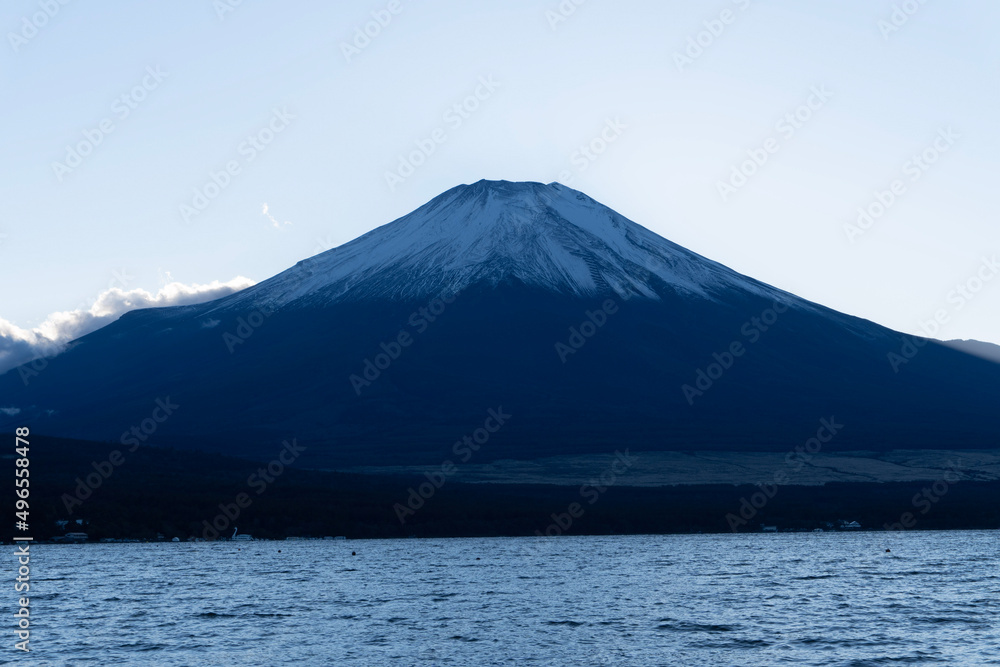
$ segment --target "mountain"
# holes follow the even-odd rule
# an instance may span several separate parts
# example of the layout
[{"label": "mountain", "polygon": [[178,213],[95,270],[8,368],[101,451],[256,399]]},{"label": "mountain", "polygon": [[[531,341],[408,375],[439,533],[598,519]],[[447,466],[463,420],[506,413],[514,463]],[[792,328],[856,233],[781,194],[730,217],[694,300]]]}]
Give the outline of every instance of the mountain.
[{"label": "mountain", "polygon": [[453,188],[412,213],[340,247],[314,257],[220,305],[248,307],[324,306],[340,302],[372,300],[421,301],[444,292],[457,292],[475,285],[496,286],[512,282],[571,297],[596,298],[605,295],[658,299],[664,283],[673,291],[704,298],[737,290],[774,298],[782,293],[736,273],[666,240],[580,193],[558,184],[483,182]]},{"label": "mountain", "polygon": [[1000,363],[1000,345],[974,340],[968,340],[954,339],[943,342],[948,347],[995,362]]},{"label": "mountain", "polygon": [[412,213],[238,293],[201,305],[132,311],[29,372],[14,370],[0,377],[0,406],[21,410],[14,417],[0,412],[0,430],[29,424],[36,433],[119,443],[153,443],[270,461],[292,437],[308,448],[296,464],[316,468],[483,463],[624,451],[791,451],[816,435],[823,423],[839,425],[821,446],[828,451],[994,448],[998,431],[994,408],[1000,398],[1000,366],[925,339],[913,338],[821,306],[742,275],[670,242],[576,191],[557,184],[482,182],[451,189]]}]

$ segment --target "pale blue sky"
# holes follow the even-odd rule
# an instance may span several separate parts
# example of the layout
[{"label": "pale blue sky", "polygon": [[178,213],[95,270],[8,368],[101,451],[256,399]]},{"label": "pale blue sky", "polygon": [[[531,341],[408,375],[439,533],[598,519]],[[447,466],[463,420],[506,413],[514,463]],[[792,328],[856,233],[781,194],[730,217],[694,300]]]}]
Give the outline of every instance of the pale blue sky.
[{"label": "pale blue sky", "polygon": [[[446,189],[483,178],[551,182],[568,169],[575,187],[671,240],[756,278],[843,311],[912,333],[939,309],[949,312],[942,338],[972,337],[1000,343],[1000,278],[959,307],[949,292],[978,273],[983,259],[1000,251],[997,198],[1000,101],[1000,5],[986,0],[920,3],[898,30],[884,36],[877,23],[890,18],[899,0],[734,0],[672,2],[588,0],[553,28],[545,12],[558,10],[559,2],[400,1],[401,12],[348,63],[341,46],[390,2],[244,1],[220,19],[213,0],[50,2],[59,9],[29,38],[17,39],[45,0],[8,0],[0,13],[3,147],[0,182],[6,213],[0,220],[0,318],[28,330],[54,313],[93,303],[124,268],[128,289],[158,290],[169,281],[205,284],[245,276],[257,281],[409,212]],[[843,228],[897,178],[906,189],[883,217],[851,244]],[[772,136],[780,149],[724,203],[716,184]],[[440,127],[447,139],[402,183],[390,190],[384,174]],[[186,225],[179,208],[232,160],[240,169],[226,188]],[[114,129],[61,181],[52,165],[108,118]],[[932,146],[940,129],[959,135],[915,183],[903,170],[906,160]],[[726,9],[728,23],[696,59],[679,69],[674,56]],[[809,101],[814,85],[832,92],[789,137],[775,123]],[[622,129],[594,162],[574,154],[616,119]],[[270,125],[281,129],[251,162],[245,139]],[[445,113],[478,89],[483,99],[467,119]],[[118,98],[146,82],[126,117]],[[499,84],[491,93],[479,83],[481,77]],[[275,108],[295,117],[275,120]],[[166,73],[158,83],[146,69]],[[261,212],[265,202],[277,225]]]}]

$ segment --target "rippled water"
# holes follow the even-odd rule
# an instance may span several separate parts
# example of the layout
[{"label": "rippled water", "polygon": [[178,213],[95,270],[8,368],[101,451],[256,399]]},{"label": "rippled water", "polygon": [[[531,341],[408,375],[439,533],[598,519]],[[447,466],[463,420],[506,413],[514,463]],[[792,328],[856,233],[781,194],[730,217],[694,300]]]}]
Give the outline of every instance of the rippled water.
[{"label": "rippled water", "polygon": [[35,545],[32,556],[32,654],[26,662],[8,646],[0,660],[35,665],[691,665],[793,665],[1000,664],[1000,573],[997,568],[1000,532],[936,532],[525,538],[180,544]]}]

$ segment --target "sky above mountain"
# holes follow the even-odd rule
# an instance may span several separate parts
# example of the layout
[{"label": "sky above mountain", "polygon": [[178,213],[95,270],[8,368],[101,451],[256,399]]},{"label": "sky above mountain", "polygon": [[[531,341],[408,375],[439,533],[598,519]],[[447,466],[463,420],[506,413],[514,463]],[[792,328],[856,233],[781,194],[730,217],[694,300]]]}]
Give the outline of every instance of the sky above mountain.
[{"label": "sky above mountain", "polygon": [[561,183],[583,192],[683,247],[802,297],[905,331],[928,334],[926,323],[937,318],[937,336],[1000,341],[1000,286],[993,257],[1000,248],[993,184],[1000,139],[996,124],[1000,48],[993,35],[1000,8],[984,0],[950,5],[890,0],[804,3],[791,0],[696,2],[460,2],[266,3],[196,0],[141,5],[118,0],[93,5],[15,0],[0,11],[6,44],[0,84],[17,96],[0,110],[7,132],[0,169],[0,191],[8,211],[0,222],[0,333],[52,326],[54,312],[78,318],[110,299],[111,289],[158,298],[259,281],[410,212],[453,186],[486,178]]}]

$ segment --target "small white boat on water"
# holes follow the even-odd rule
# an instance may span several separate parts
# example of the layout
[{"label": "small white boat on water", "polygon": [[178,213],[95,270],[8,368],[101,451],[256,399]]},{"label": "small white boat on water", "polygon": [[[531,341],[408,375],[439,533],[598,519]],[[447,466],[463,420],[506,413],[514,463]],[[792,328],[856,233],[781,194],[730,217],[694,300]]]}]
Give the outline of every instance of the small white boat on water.
[{"label": "small white boat on water", "polygon": [[230,540],[233,541],[253,541],[253,537],[248,534],[238,534],[238,527],[234,527],[234,532]]}]

